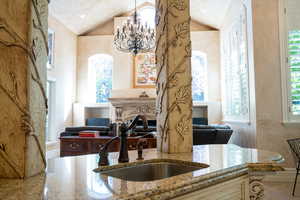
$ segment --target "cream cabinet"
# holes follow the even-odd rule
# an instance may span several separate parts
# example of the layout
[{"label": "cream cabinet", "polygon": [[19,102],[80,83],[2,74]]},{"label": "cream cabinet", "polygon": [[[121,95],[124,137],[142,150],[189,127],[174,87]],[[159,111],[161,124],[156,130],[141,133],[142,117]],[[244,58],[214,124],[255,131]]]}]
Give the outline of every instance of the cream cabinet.
[{"label": "cream cabinet", "polygon": [[246,175],[238,178],[233,179],[202,189],[173,199],[178,200],[249,200],[249,177],[250,176]]}]

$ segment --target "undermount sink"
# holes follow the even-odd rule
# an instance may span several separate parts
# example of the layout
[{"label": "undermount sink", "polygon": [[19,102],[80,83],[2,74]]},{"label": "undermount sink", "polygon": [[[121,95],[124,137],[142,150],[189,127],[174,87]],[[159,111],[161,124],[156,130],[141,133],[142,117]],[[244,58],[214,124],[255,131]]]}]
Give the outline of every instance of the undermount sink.
[{"label": "undermount sink", "polygon": [[208,167],[206,164],[182,161],[172,160],[149,160],[145,162],[130,163],[124,166],[113,169],[101,170],[96,169],[95,171],[101,173],[101,174],[129,181],[152,181],[167,178],[178,175],[202,169]]}]

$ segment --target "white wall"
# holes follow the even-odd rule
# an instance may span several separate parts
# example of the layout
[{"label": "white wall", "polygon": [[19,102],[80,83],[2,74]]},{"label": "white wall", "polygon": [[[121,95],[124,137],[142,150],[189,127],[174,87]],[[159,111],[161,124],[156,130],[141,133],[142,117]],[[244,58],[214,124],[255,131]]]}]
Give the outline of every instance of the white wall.
[{"label": "white wall", "polygon": [[52,16],[49,16],[48,23],[49,21],[49,28],[55,32],[54,55],[54,69],[48,71],[48,79],[55,80],[56,89],[55,94],[55,106],[53,114],[54,114],[52,124],[53,122],[53,139],[57,138],[60,132],[62,132],[66,126],[71,126],[73,122],[72,109],[73,103],[75,102],[76,86],[76,62],[77,40],[77,36],[69,30]]}]

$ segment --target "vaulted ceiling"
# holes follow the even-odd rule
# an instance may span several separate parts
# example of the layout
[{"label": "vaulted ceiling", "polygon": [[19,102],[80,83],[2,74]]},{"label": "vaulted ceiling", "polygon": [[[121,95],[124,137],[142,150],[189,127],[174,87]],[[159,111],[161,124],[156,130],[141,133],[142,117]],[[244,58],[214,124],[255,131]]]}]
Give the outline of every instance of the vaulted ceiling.
[{"label": "vaulted ceiling", "polygon": [[[113,17],[121,15],[133,9],[134,7],[134,0],[51,0],[49,7],[49,13],[57,19],[72,31],[77,34],[81,34],[86,32],[92,29],[98,25],[104,23]],[[191,0],[191,15],[192,19],[204,24],[211,26],[215,28],[220,28],[224,17],[230,4],[231,0]],[[137,6],[144,4],[148,2],[154,4],[155,0],[137,0]]]}]

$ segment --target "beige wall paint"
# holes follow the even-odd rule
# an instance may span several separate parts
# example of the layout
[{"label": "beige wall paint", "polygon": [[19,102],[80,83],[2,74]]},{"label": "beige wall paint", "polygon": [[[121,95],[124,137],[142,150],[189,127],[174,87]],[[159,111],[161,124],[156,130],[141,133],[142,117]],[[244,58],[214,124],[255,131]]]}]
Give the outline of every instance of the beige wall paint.
[{"label": "beige wall paint", "polygon": [[113,35],[114,33],[114,20],[113,18],[104,23],[97,26],[91,30],[83,34],[82,35],[82,36],[86,36],[103,35]]},{"label": "beige wall paint", "polygon": [[295,167],[286,139],[300,137],[300,126],[294,127],[284,126],[282,123],[283,116],[282,111],[282,99],[280,63],[279,23],[279,15],[278,0],[253,0],[253,23],[254,45],[255,71],[256,98],[257,126],[257,139],[256,137],[257,148],[268,150],[281,153],[286,158],[285,166],[290,167]]},{"label": "beige wall paint", "polygon": [[191,32],[192,50],[199,50],[207,55],[207,82],[208,80],[207,87],[207,92],[208,114],[208,120],[209,124],[216,123],[221,123],[221,89],[220,58],[220,40],[219,31],[200,31],[198,32]]},{"label": "beige wall paint", "polygon": [[[124,97],[124,94],[130,96],[138,96],[142,91],[146,90],[150,96],[155,96],[155,89],[133,89],[132,84],[133,80],[132,55],[116,51],[113,46],[113,35],[106,35],[104,36],[80,36],[78,39],[78,76],[77,74],[78,82],[78,102],[85,103],[90,103],[88,97],[88,92],[86,88],[88,87],[88,58],[93,55],[98,54],[107,54],[112,55],[114,60],[113,79],[113,86],[112,97]],[[220,80],[219,59],[219,35],[218,31],[205,31],[201,32],[192,32],[192,48],[195,50],[199,50],[208,54],[209,71],[208,72],[210,85],[209,92],[209,101],[220,102],[220,95],[219,84]]]},{"label": "beige wall paint", "polygon": [[[88,61],[89,57],[94,55],[97,54],[107,54],[111,55],[113,54],[112,43],[112,36],[80,36],[79,38],[78,36],[77,63],[77,101],[80,103],[95,103],[89,101],[88,80]],[[112,73],[115,73],[114,69]],[[115,61],[114,59],[114,63],[115,65]]]},{"label": "beige wall paint", "polygon": [[55,94],[55,102],[53,126],[53,139],[57,139],[59,133],[63,131],[66,126],[71,126],[73,122],[72,109],[73,103],[75,102],[76,92],[76,66],[77,44],[77,36],[58,21],[54,17],[50,16],[48,17],[49,28],[55,32],[54,55],[54,69],[48,71],[48,79],[55,81],[55,85],[56,89]]},{"label": "beige wall paint", "polygon": [[[254,148],[256,145],[255,138],[256,128],[255,97],[255,86],[254,75],[253,54],[253,50],[252,27],[252,13],[251,2],[250,0],[246,0],[244,4],[247,10],[247,16],[248,50],[249,72],[249,76],[250,108],[250,118],[249,122],[227,121],[224,122],[231,125],[234,130],[233,134],[229,142],[236,144],[243,147],[249,147]],[[222,51],[222,47],[223,35],[227,30],[231,28],[233,22],[237,20],[241,12],[242,4],[242,0],[232,0],[222,26],[220,30],[221,44],[221,53]],[[224,58],[221,58],[222,62]],[[222,91],[224,93],[224,87]],[[220,56],[222,57],[222,52]]]},{"label": "beige wall paint", "polygon": [[[113,35],[114,33],[114,19],[116,18],[112,18],[105,22],[105,23],[97,25],[96,27],[91,30],[86,32],[86,33],[81,34],[81,36],[86,36],[105,35]],[[201,23],[197,21],[192,19],[190,23],[190,28],[192,32],[195,31],[216,31],[218,30],[212,27]],[[122,17],[116,17],[119,18],[124,18]],[[128,17],[124,17],[125,19]]]},{"label": "beige wall paint", "polygon": [[[114,49],[113,44],[113,35],[96,35],[94,36],[78,36],[78,66],[77,64],[78,71],[77,79],[78,83],[77,96],[77,101],[82,104],[92,103],[94,102],[89,102],[88,85],[88,59],[91,55],[102,53],[112,55],[114,60],[112,97],[138,97],[145,90],[149,96],[156,97],[156,93],[155,89],[133,89],[133,75],[132,56],[129,54],[120,52]],[[220,99],[221,101],[220,86],[220,53],[219,31],[200,31],[198,32],[192,32],[191,36],[192,42],[192,48],[195,50],[199,50],[208,54],[208,75],[209,87],[208,89],[209,123],[220,123],[221,119],[221,106]],[[115,18],[115,28],[121,24],[128,17]]]},{"label": "beige wall paint", "polygon": [[204,24],[200,22],[193,19],[191,19],[190,26],[190,28],[191,32],[198,31],[217,31],[217,29],[210,26]]},{"label": "beige wall paint", "polygon": [[132,56],[129,54],[120,52],[114,49],[113,44],[113,35],[107,35],[103,36],[101,35],[99,36],[82,36],[78,37],[78,63],[77,67],[78,71],[77,78],[78,82],[77,93],[77,101],[80,103],[95,103],[90,101],[88,87],[88,61],[89,57],[98,54],[107,54],[113,56],[113,68],[112,93],[112,97],[136,97],[143,91],[147,91],[148,94],[152,96],[155,95],[155,89],[133,89],[133,75]]},{"label": "beige wall paint", "polygon": [[[113,68],[112,97],[136,97],[140,95],[142,91],[146,91],[151,96],[155,96],[155,89],[137,89],[133,88],[133,68],[132,63],[133,59],[130,54],[117,51],[113,46],[113,35],[99,35],[95,36],[78,36],[78,63],[77,67],[78,71],[77,79],[78,83],[77,96],[77,101],[80,103],[95,103],[88,100],[89,93],[87,89],[88,87],[88,58],[93,55],[98,54],[108,54],[113,56]],[[120,24],[121,24],[126,17],[119,18],[115,18],[115,28]]]}]

